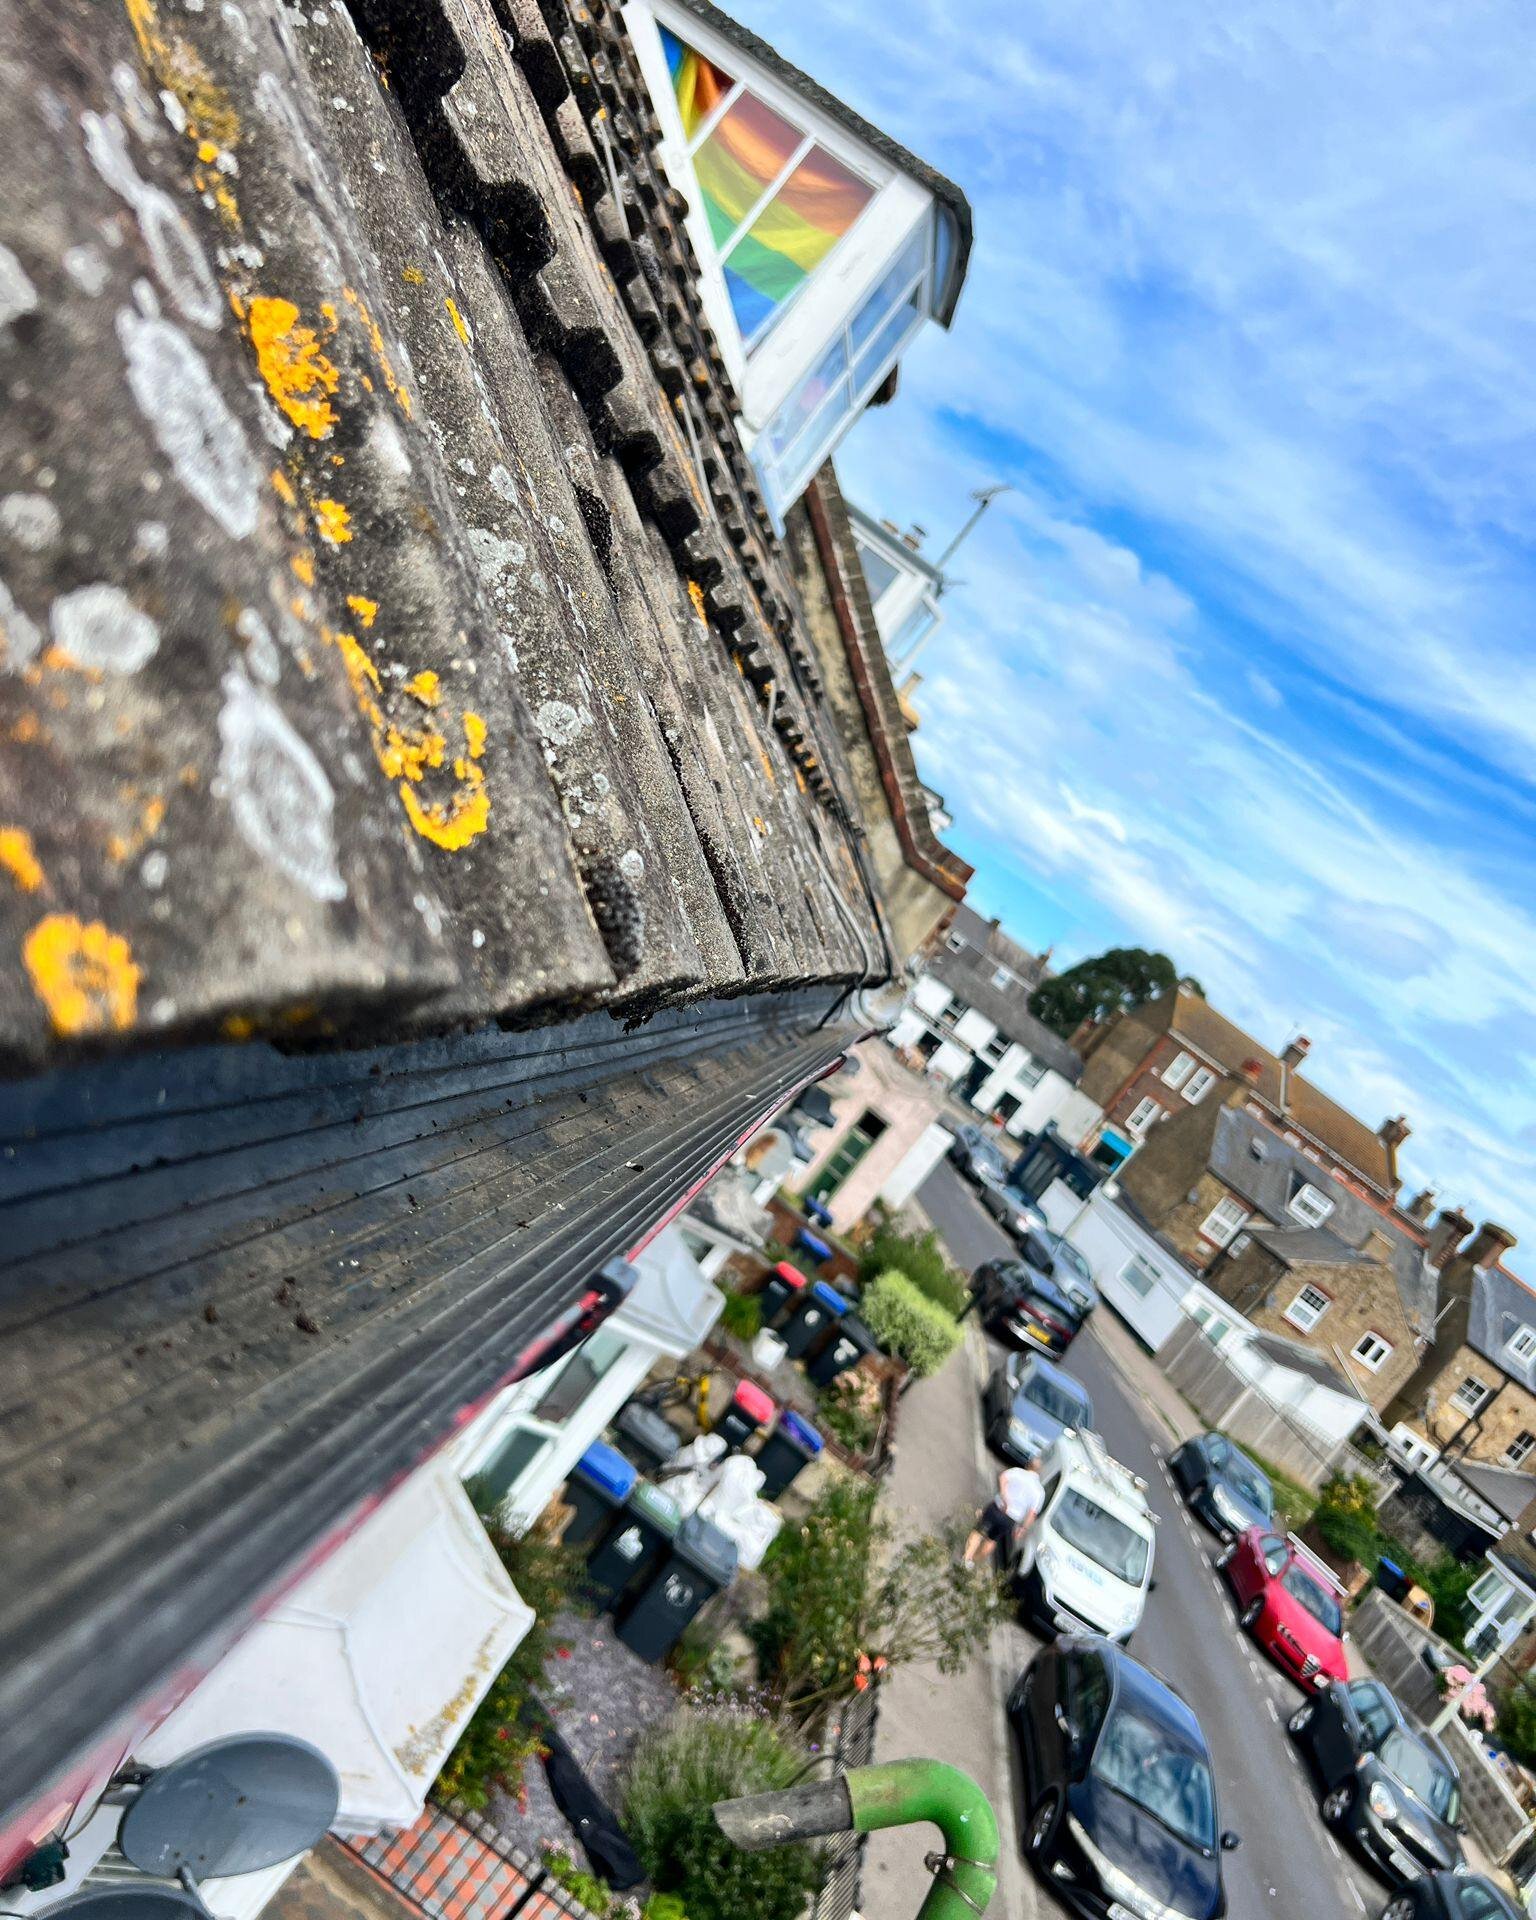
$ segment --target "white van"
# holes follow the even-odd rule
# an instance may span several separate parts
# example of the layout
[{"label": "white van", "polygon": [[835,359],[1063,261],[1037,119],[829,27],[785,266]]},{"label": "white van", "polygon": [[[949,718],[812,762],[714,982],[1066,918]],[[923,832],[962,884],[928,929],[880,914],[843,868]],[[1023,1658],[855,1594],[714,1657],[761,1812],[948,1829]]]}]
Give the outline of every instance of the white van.
[{"label": "white van", "polygon": [[1069,1428],[1043,1453],[1038,1470],[1045,1490],[1042,1512],[1024,1536],[1014,1568],[1015,1585],[1034,1623],[1050,1633],[1090,1631],[1125,1644],[1140,1621],[1152,1580],[1156,1519],[1146,1500],[1146,1482],[1112,1459],[1098,1434]]}]

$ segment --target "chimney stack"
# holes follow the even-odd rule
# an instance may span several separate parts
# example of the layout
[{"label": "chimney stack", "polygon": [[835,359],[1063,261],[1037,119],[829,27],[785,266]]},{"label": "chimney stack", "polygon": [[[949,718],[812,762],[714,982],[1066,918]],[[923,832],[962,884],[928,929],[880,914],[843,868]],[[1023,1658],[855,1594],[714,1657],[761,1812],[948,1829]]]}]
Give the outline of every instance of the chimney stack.
[{"label": "chimney stack", "polygon": [[1243,1062],[1222,1094],[1222,1104],[1232,1108],[1240,1108],[1254,1089],[1259,1085],[1262,1075],[1262,1066],[1258,1060],[1249,1058]]},{"label": "chimney stack", "polygon": [[1474,1230],[1474,1223],[1458,1209],[1443,1209],[1429,1232],[1428,1257],[1432,1265],[1442,1271],[1457,1254],[1464,1240]]},{"label": "chimney stack", "polygon": [[1282,1064],[1289,1070],[1295,1070],[1310,1051],[1311,1041],[1306,1035],[1300,1035],[1289,1042],[1280,1055]]},{"label": "chimney stack", "polygon": [[1421,1224],[1427,1224],[1433,1211],[1436,1196],[1434,1188],[1425,1188],[1417,1193],[1407,1204],[1405,1211],[1412,1218]]},{"label": "chimney stack", "polygon": [[1516,1244],[1516,1236],[1497,1224],[1489,1222],[1483,1224],[1465,1250],[1464,1256],[1475,1268],[1488,1269],[1495,1266]]},{"label": "chimney stack", "polygon": [[1378,1136],[1392,1154],[1411,1134],[1411,1128],[1404,1116],[1400,1115],[1385,1119],[1377,1129]]}]

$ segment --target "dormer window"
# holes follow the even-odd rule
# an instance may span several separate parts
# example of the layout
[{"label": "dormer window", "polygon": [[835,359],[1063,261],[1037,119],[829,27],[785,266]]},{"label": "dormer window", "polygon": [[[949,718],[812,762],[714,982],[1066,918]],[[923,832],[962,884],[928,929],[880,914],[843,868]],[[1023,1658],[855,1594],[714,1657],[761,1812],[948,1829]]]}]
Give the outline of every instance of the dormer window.
[{"label": "dormer window", "polygon": [[1289,1213],[1303,1224],[1310,1227],[1321,1226],[1334,1212],[1335,1201],[1310,1184],[1303,1184],[1292,1197],[1289,1203]]},{"label": "dormer window", "polygon": [[1527,1324],[1522,1324],[1507,1342],[1507,1349],[1511,1357],[1518,1361],[1527,1362],[1536,1354],[1536,1329]]}]

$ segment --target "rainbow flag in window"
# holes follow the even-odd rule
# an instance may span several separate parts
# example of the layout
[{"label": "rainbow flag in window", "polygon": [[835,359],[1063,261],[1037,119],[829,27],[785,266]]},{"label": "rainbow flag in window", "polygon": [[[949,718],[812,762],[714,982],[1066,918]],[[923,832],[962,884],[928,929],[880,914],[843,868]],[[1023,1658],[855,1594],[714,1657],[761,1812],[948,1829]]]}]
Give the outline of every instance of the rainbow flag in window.
[{"label": "rainbow flag in window", "polygon": [[[661,38],[682,123],[691,145],[694,170],[710,232],[720,254],[736,320],[745,341],[758,335],[846,233],[873,196],[873,188],[718,66],[663,28]],[[702,140],[697,135],[716,116]]]}]

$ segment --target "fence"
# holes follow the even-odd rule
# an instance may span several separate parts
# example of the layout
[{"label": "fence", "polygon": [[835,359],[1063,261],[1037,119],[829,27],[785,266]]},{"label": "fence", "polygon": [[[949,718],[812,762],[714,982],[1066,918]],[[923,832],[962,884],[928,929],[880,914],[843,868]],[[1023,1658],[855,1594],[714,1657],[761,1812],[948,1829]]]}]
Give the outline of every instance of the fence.
[{"label": "fence", "polygon": [[[858,1907],[867,1836],[849,1834],[833,1842],[829,1869],[811,1912],[811,1920],[850,1920]],[[855,1695],[842,1712],[838,1722],[832,1756],[834,1772],[839,1773],[868,1764],[873,1760],[878,1709],[876,1688]]]},{"label": "fence", "polygon": [[1167,1377],[1205,1422],[1309,1487],[1316,1489],[1334,1472],[1366,1475],[1384,1494],[1397,1484],[1394,1478],[1346,1440],[1333,1439],[1310,1426],[1297,1411],[1280,1406],[1220,1352],[1193,1318],[1188,1317],[1158,1350],[1157,1359]]},{"label": "fence", "polygon": [[[1354,1614],[1350,1628],[1360,1655],[1411,1717],[1427,1727],[1441,1711],[1443,1703],[1426,1652],[1443,1665],[1462,1663],[1462,1655],[1417,1623],[1382,1593],[1373,1590],[1362,1599]],[[1461,1775],[1465,1816],[1478,1845],[1497,1863],[1505,1863],[1532,1832],[1531,1818],[1497,1764],[1461,1720],[1453,1718],[1441,1733]]]},{"label": "fence", "polygon": [[456,1806],[452,1811],[429,1803],[418,1823],[403,1832],[342,1840],[339,1845],[429,1920],[593,1920],[589,1911],[552,1878],[544,1867],[515,1846],[478,1812]]}]

